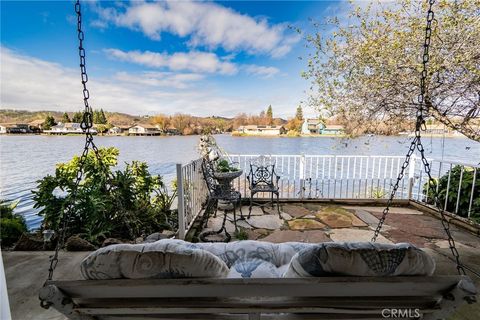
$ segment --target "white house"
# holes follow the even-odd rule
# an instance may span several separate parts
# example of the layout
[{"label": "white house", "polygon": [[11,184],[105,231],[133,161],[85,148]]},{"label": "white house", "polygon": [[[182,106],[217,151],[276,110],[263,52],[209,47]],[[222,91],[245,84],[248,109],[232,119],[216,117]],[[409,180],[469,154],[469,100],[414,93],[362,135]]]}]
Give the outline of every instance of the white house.
[{"label": "white house", "polygon": [[[83,131],[80,123],[63,123],[59,122],[56,126],[52,126],[50,130],[44,130],[45,133],[52,134],[83,134]],[[90,132],[95,133],[97,132],[94,128],[90,128]]]},{"label": "white house", "polygon": [[133,126],[127,125],[116,125],[114,126],[108,130],[108,134],[115,135],[119,135],[130,131],[128,130]]},{"label": "white house", "polygon": [[128,130],[129,135],[159,135],[162,133],[161,132],[156,126],[148,124],[139,124],[132,127]]},{"label": "white house", "polygon": [[237,132],[249,135],[280,135],[286,133],[286,129],[283,126],[279,125],[245,125],[247,126],[242,126],[238,128]]}]

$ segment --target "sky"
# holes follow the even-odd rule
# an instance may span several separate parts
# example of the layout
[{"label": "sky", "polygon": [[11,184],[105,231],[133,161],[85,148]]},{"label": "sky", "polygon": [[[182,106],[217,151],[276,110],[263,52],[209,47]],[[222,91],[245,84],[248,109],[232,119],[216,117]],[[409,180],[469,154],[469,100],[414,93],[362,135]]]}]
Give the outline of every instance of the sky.
[{"label": "sky", "polygon": [[[232,117],[239,113],[257,114],[271,105],[276,117],[293,118],[297,105],[306,100],[310,83],[301,77],[301,71],[306,69],[305,61],[298,58],[306,56],[305,40],[289,27],[293,26],[308,31],[311,26],[309,17],[318,20],[344,10],[344,1],[262,1],[230,1],[226,2],[184,1],[153,2],[147,1],[82,1],[82,13],[91,105],[95,108],[138,115],[186,113],[201,116],[219,116]],[[73,1],[1,1],[1,109],[80,111],[83,104],[79,68],[77,25]],[[305,105],[304,114],[314,116],[316,111]]]}]

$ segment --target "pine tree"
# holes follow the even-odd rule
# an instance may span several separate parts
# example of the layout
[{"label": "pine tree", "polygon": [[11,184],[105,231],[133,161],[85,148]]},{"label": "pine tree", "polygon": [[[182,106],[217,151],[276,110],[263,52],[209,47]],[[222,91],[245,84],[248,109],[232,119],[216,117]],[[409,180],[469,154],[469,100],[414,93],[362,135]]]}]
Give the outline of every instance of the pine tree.
[{"label": "pine tree", "polygon": [[269,107],[267,109],[266,114],[267,120],[269,125],[272,125],[273,123],[273,112],[272,107],[270,104]]},{"label": "pine tree", "polygon": [[299,105],[296,110],[295,119],[302,121],[303,121],[303,111],[301,106]]},{"label": "pine tree", "polygon": [[102,124],[107,124],[107,122],[108,122],[104,112],[103,109],[100,109],[99,116],[99,123]]},{"label": "pine tree", "polygon": [[69,117],[67,112],[65,112],[62,117],[62,118],[61,122],[66,123],[70,123],[71,121]]},{"label": "pine tree", "polygon": [[56,125],[57,123],[55,121],[54,117],[50,115],[47,115],[44,122],[42,125],[42,129],[45,130],[50,130],[52,126]]},{"label": "pine tree", "polygon": [[82,112],[75,112],[72,118],[72,122],[76,123],[80,123],[82,122],[83,116]]}]

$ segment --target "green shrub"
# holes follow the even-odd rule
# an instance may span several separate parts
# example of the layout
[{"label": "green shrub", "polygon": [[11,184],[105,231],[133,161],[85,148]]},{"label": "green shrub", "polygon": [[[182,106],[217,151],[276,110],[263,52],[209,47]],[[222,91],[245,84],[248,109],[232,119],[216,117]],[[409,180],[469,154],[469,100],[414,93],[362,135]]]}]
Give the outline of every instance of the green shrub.
[{"label": "green shrub", "polygon": [[[431,181],[428,186],[428,182],[423,185],[423,194],[426,195],[428,189],[428,202],[433,205],[433,193],[438,183],[439,200],[442,205],[444,205],[446,197],[448,196],[448,202],[445,210],[454,213],[458,197],[458,191],[460,186],[460,194],[458,214],[463,217],[468,217],[469,203],[470,203],[474,174],[474,168],[465,166],[462,177],[461,186],[460,185],[460,179],[462,168],[461,166],[457,165],[437,180]],[[473,197],[473,201],[470,214],[470,218],[475,221],[480,223],[480,170],[477,170],[476,175],[474,192]],[[447,193],[448,177],[450,173],[450,183],[448,195]]]},{"label": "green shrub", "polygon": [[24,219],[22,216],[14,214],[14,209],[18,203],[8,204],[5,200],[0,200],[0,237],[2,246],[7,247],[15,244],[22,234],[27,231],[27,227]]},{"label": "green shrub", "polygon": [[[70,162],[58,164],[54,175],[49,175],[38,181],[38,188],[34,192],[35,208],[41,208],[39,214],[44,217],[42,228],[58,230],[62,219],[62,212],[70,212],[67,238],[69,235],[79,234],[88,241],[98,244],[106,237],[114,237],[126,239],[134,239],[139,236],[166,229],[177,229],[175,214],[170,208],[176,195],[176,187],[170,192],[160,176],[149,174],[147,163],[135,161],[126,165],[124,170],[113,171],[112,167],[117,166],[118,148],[99,148],[100,162],[96,157],[93,151],[89,152],[85,160],[83,177],[74,200],[73,193],[76,174],[79,168],[79,157],[75,156]],[[66,196],[62,198],[57,195],[58,191],[64,192]]]}]

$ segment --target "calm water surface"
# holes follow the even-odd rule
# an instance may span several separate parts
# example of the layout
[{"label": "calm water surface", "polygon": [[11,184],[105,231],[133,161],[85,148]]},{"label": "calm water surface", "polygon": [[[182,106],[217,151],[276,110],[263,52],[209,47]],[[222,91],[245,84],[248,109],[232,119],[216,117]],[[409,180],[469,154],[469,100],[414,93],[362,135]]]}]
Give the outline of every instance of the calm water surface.
[{"label": "calm water surface", "polygon": [[[25,215],[29,228],[36,228],[40,225],[41,219],[32,207],[31,190],[35,188],[37,180],[48,174],[54,173],[56,163],[67,161],[82,151],[83,137],[77,136],[44,136],[19,135],[15,136],[0,136],[0,198],[20,201],[16,212]],[[219,145],[229,153],[244,154],[303,154],[322,155],[326,154],[337,155],[405,155],[408,149],[409,139],[405,137],[388,137],[378,136],[353,139],[331,138],[293,138],[233,137],[229,135],[219,135],[215,137]],[[152,173],[164,175],[167,181],[175,176],[175,163],[185,163],[199,157],[196,148],[199,136],[174,136],[172,137],[95,137],[96,145],[101,146],[114,146],[120,149],[119,166],[136,159],[147,162]],[[434,138],[426,137],[424,140],[427,156],[433,158],[457,161],[474,164],[480,162],[480,143],[464,138]]]}]

